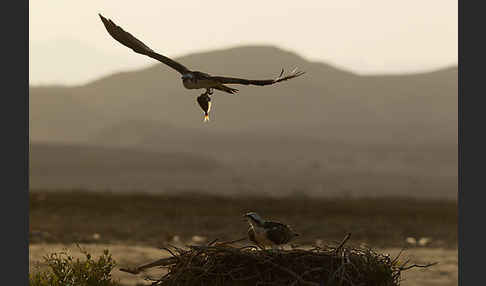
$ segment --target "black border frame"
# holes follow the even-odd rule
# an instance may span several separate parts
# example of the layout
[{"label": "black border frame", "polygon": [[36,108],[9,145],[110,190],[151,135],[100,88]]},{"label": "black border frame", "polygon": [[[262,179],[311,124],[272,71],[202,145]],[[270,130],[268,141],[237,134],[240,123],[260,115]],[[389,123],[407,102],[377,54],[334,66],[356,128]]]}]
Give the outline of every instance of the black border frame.
[{"label": "black border frame", "polygon": [[[483,42],[483,35],[484,19],[483,11],[479,6],[473,10],[472,3],[479,3],[468,1],[458,1],[458,62],[459,66],[458,73],[458,154],[459,158],[458,177],[458,285],[481,285],[484,261],[484,242],[486,237],[481,229],[484,224],[484,209],[482,197],[485,191],[482,187],[484,183],[484,177],[481,167],[485,163],[484,148],[486,141],[482,138],[484,134],[484,111],[479,101],[484,97],[484,86],[479,69],[484,66],[484,58],[485,46]],[[465,38],[467,33],[473,34],[471,44],[466,45]],[[469,59],[466,66],[465,64],[466,52]],[[468,3],[468,11],[464,8],[464,3]],[[468,67],[467,77],[465,77],[465,67]],[[464,234],[468,228],[470,235]]]},{"label": "black border frame", "polygon": [[464,233],[463,214],[460,212],[464,209],[463,200],[463,175],[462,177],[463,169],[462,151],[463,147],[462,141],[463,127],[463,87],[463,59],[462,55],[463,49],[463,9],[463,2],[458,0],[458,192],[457,196],[458,212],[458,237],[457,235],[458,243],[458,285],[466,285],[463,273],[463,265],[464,267],[463,254]]},{"label": "black border frame", "polygon": [[28,102],[29,84],[28,76],[29,64],[28,58],[29,36],[29,1],[13,1],[4,4],[3,13],[1,18],[2,34],[2,99],[3,118],[2,122],[4,133],[2,141],[4,156],[2,180],[3,194],[1,213],[2,235],[2,247],[8,255],[2,259],[2,284],[9,285],[28,285],[28,268],[29,264],[28,231],[29,223],[28,208],[29,194],[28,190],[29,158],[29,106]]}]

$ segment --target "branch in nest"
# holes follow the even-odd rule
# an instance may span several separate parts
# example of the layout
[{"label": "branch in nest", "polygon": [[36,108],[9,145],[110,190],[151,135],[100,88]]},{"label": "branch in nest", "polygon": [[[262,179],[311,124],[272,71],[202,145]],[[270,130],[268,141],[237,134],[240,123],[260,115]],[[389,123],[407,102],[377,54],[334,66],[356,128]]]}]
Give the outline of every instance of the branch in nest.
[{"label": "branch in nest", "polygon": [[[175,263],[180,259],[177,255],[168,248],[161,248],[171,253],[172,257],[160,259],[156,261],[133,268],[121,268],[118,270],[132,274],[138,274],[146,269],[155,267],[160,266],[167,266]],[[206,247],[196,246],[189,246],[195,249],[202,248],[204,249],[213,245],[217,246],[221,246],[231,244],[245,240],[246,240],[246,237],[235,240],[217,243],[217,238],[209,243],[208,243]],[[180,254],[185,251],[173,245],[168,245],[178,251]]]},{"label": "branch in nest", "polygon": [[435,263],[430,263],[425,265],[421,265],[415,264],[405,267],[403,266],[399,268],[401,272],[402,271],[409,270],[409,269],[414,268],[425,268],[438,264],[438,262],[433,262]]},{"label": "branch in nest", "polygon": [[137,274],[138,274],[141,272],[137,269],[139,268],[120,268],[119,270],[123,272],[125,272],[136,275]]},{"label": "branch in nest", "polygon": [[138,274],[146,269],[151,268],[158,266],[167,266],[175,263],[179,260],[178,259],[177,257],[168,257],[170,258],[165,258],[146,264],[139,266],[135,268],[130,268],[124,269],[126,268],[121,268],[118,270],[132,274]]},{"label": "branch in nest", "polygon": [[343,240],[339,245],[334,251],[336,253],[337,253],[342,249],[344,245],[349,239],[351,235],[351,233],[348,233]]},{"label": "branch in nest", "polygon": [[[242,238],[230,241],[221,242],[217,243],[215,243],[215,245],[220,246],[225,245],[232,244],[243,241],[247,239],[248,238],[244,237]],[[207,244],[210,245],[212,244]]]},{"label": "branch in nest", "polygon": [[319,284],[314,282],[310,282],[305,280],[300,276],[293,271],[287,268],[274,263],[271,261],[267,260],[266,262],[279,269],[289,274],[297,280],[303,285],[315,286],[319,286]]}]

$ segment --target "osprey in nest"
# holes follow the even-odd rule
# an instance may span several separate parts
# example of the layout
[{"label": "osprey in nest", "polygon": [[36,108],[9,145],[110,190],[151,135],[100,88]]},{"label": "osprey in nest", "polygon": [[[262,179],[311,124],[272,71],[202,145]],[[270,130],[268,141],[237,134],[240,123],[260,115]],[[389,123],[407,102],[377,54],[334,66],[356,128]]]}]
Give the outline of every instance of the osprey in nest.
[{"label": "osprey in nest", "polygon": [[277,222],[270,221],[266,221],[260,217],[257,213],[251,212],[244,215],[246,218],[249,225],[248,234],[249,240],[253,242],[258,246],[264,250],[266,246],[270,246],[273,249],[277,247],[288,243],[293,240],[297,236],[299,236],[299,234],[295,232],[287,225]]},{"label": "osprey in nest", "polygon": [[238,90],[225,85],[226,84],[232,84],[255,85],[261,86],[274,84],[283,81],[300,76],[305,73],[294,69],[289,75],[283,76],[283,69],[278,77],[274,79],[258,80],[252,80],[239,78],[219,76],[212,76],[206,73],[198,71],[192,71],[180,63],[156,52],[132,35],[124,30],[110,19],[108,19],[99,14],[100,18],[109,34],[116,40],[137,53],[145,55],[157,60],[171,67],[180,73],[183,85],[186,89],[205,89],[206,91],[197,98],[197,102],[204,112],[204,121],[209,121],[209,113],[211,106],[211,99],[210,97],[213,93],[213,89],[219,90],[231,94],[235,94]]}]

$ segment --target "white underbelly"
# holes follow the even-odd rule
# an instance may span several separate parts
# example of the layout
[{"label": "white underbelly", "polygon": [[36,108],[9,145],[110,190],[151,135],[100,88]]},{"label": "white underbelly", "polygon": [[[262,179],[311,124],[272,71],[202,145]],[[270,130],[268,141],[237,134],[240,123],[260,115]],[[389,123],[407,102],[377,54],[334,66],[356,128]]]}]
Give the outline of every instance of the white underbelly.
[{"label": "white underbelly", "polygon": [[210,80],[203,80],[191,81],[187,80],[189,81],[183,81],[183,84],[185,88],[190,89],[195,89],[210,88],[215,86],[218,84],[214,81]]}]

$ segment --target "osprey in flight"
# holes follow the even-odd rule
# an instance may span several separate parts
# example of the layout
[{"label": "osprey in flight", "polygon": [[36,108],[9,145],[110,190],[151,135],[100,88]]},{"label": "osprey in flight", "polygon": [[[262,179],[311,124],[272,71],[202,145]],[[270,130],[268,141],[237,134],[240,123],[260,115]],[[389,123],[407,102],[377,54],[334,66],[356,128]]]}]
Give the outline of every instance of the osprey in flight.
[{"label": "osprey in flight", "polygon": [[181,75],[182,82],[185,88],[190,89],[206,89],[206,92],[197,97],[197,102],[203,110],[205,115],[204,121],[208,121],[211,104],[211,99],[210,97],[213,93],[213,88],[231,94],[235,94],[238,90],[227,86],[224,84],[233,84],[256,85],[261,86],[274,84],[283,81],[300,76],[305,73],[294,69],[289,75],[283,76],[283,69],[278,77],[274,79],[260,80],[252,80],[239,78],[219,76],[214,76],[198,71],[192,71],[180,63],[156,52],[139,40],[116,24],[110,19],[108,19],[99,14],[100,18],[108,32],[114,39],[137,53],[145,55],[157,60],[169,66],[179,72]]},{"label": "osprey in flight", "polygon": [[261,218],[256,212],[251,212],[244,215],[246,218],[249,225],[248,234],[249,240],[253,242],[261,248],[265,250],[265,246],[269,246],[273,248],[289,243],[292,240],[300,234],[294,232],[289,226],[278,222],[266,221]]}]

